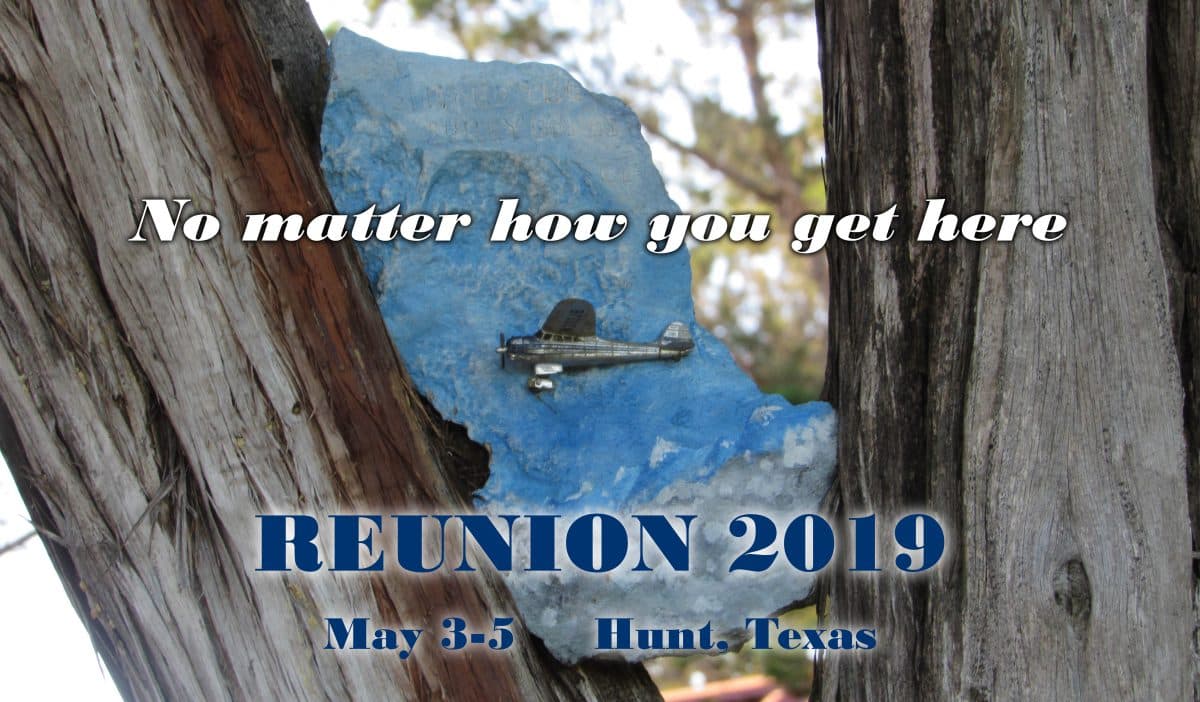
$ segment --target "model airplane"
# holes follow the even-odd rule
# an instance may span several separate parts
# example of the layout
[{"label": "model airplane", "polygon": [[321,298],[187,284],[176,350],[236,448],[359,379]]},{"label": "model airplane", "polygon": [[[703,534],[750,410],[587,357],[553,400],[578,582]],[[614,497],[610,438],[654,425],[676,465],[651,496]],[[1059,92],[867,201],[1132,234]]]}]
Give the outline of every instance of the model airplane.
[{"label": "model airplane", "polygon": [[535,393],[554,389],[555,385],[550,375],[561,373],[566,368],[576,368],[655,360],[677,360],[688,354],[695,346],[686,324],[678,321],[670,323],[654,343],[638,343],[606,340],[596,336],[595,310],[587,300],[571,298],[559,301],[536,335],[514,337],[505,342],[504,334],[500,334],[500,345],[496,350],[500,355],[501,367],[508,360],[532,364],[533,373],[527,383],[529,390]]}]

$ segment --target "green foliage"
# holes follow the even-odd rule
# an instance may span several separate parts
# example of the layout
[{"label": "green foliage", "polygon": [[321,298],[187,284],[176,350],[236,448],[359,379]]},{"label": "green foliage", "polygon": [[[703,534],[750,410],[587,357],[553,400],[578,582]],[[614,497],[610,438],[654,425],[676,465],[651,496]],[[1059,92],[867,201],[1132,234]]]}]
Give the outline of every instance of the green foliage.
[{"label": "green foliage", "polygon": [[[573,37],[571,30],[549,27],[543,21],[547,2],[505,2],[494,0],[406,0],[415,20],[437,24],[448,30],[462,47],[468,58],[478,59],[484,51],[511,58],[536,58],[553,56],[556,50]],[[388,0],[367,0],[368,10],[376,17]]]},{"label": "green foliage", "polygon": [[[785,650],[781,648],[756,650],[744,645],[738,652],[729,655],[713,656],[700,655],[684,657],[659,658],[648,662],[647,667],[661,690],[687,686],[691,674],[701,672],[707,680],[714,681],[755,674],[769,675],[794,695],[804,697],[811,691],[814,662],[804,649]],[[819,627],[815,608],[809,607],[780,615],[780,627],[793,629],[814,628]]]}]

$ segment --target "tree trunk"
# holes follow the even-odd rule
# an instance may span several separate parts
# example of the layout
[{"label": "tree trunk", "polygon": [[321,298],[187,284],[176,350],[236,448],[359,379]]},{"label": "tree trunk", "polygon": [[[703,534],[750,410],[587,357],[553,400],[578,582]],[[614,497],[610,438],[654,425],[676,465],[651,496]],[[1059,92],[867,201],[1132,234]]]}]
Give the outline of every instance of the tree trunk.
[{"label": "tree trunk", "polygon": [[[946,561],[928,576],[830,577],[824,615],[832,623],[862,622],[879,628],[879,652],[828,658],[819,673],[819,699],[1184,699],[1195,691],[1193,592],[1200,369],[1193,355],[1200,344],[1198,200],[1200,165],[1197,6],[1196,2],[1048,3],[818,1],[830,212],[880,211],[896,201],[904,221],[893,242],[831,246],[831,340],[826,392],[841,417],[836,507],[849,516],[870,511],[890,516],[920,508],[939,516],[950,537]],[[1070,220],[1064,237],[1055,243],[916,243],[914,226],[934,196],[958,213],[1060,212]]]},{"label": "tree trunk", "polygon": [[[129,699],[642,699],[658,697],[640,666],[593,664],[569,669],[556,664],[523,632],[510,654],[445,652],[433,642],[405,662],[390,654],[325,653],[325,616],[365,616],[382,625],[437,626],[442,614],[458,614],[478,624],[516,612],[496,574],[469,576],[278,576],[254,571],[258,554],[256,514],[278,512],[324,514],[462,509],[426,415],[400,363],[349,245],[242,245],[236,236],[247,212],[319,213],[331,207],[311,154],[314,111],[296,115],[276,98],[272,74],[241,7],[233,1],[75,3],[20,0],[0,5],[0,393],[0,442],[66,587],[122,692]],[[192,198],[196,211],[217,214],[225,232],[211,243],[131,244],[144,197]],[[293,106],[313,99],[293,92]]]}]

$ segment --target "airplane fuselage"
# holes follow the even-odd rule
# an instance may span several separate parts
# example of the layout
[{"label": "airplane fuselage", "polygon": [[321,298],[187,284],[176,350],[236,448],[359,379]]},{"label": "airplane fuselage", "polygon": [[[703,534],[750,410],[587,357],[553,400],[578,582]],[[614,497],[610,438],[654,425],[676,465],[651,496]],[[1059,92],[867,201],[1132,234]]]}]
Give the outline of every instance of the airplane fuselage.
[{"label": "airplane fuselage", "polygon": [[551,364],[565,367],[585,367],[657,360],[676,360],[684,357],[691,349],[665,348],[656,343],[641,343],[613,341],[594,336],[567,340],[559,340],[532,335],[515,337],[508,340],[506,350],[507,360],[535,364]]},{"label": "airplane fuselage", "polygon": [[669,323],[656,341],[648,343],[617,341],[601,338],[596,335],[595,312],[590,302],[576,298],[560,300],[537,334],[513,337],[506,343],[502,333],[498,349],[502,368],[506,360],[530,364],[533,370],[526,386],[535,393],[554,389],[556,383],[548,377],[566,369],[660,360],[678,360],[687,355],[695,346],[689,329],[682,321]]}]

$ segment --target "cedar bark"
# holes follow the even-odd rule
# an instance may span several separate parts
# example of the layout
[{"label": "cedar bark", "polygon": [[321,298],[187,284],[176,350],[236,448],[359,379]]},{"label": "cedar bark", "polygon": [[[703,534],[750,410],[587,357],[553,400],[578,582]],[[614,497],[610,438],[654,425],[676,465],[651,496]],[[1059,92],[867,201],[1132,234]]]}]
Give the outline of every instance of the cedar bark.
[{"label": "cedar bark", "polygon": [[[272,23],[271,15],[229,0],[102,3],[21,1],[0,4],[0,366],[0,442],[39,531],[94,642],[126,699],[657,699],[642,667],[613,664],[558,665],[523,631],[509,654],[444,652],[431,640],[405,663],[388,654],[324,653],[324,616],[365,616],[381,625],[436,627],[444,614],[459,614],[478,626],[515,611],[498,576],[281,576],[253,572],[258,555],[256,513],[332,514],[464,509],[425,411],[396,355],[350,245],[242,245],[237,236],[246,212],[320,213],[332,208],[312,155],[320,107],[277,60],[275,78],[247,18]],[[195,210],[219,216],[224,233],[209,243],[131,244],[144,197],[192,198]],[[299,51],[301,77],[319,69],[323,47]],[[301,26],[312,20],[303,4],[288,2],[284,11]]]},{"label": "cedar bark", "polygon": [[[951,537],[947,559],[933,574],[915,577],[839,574],[825,581],[824,616],[836,625],[852,622],[878,627],[880,651],[826,658],[819,673],[819,700],[1182,699],[1196,695],[1195,629],[1198,432],[1200,244],[1195,213],[1200,211],[1200,92],[1197,67],[1199,18],[1196,1],[1065,3],[836,0],[817,3],[824,94],[830,212],[877,212],[898,202],[903,223],[892,242],[831,246],[830,363],[825,392],[840,413],[839,477],[832,502],[846,516],[869,512],[892,516],[918,508],[938,514]],[[914,229],[931,197],[945,197],[950,212],[1063,212],[1071,224],[1057,243],[916,243]]]}]

